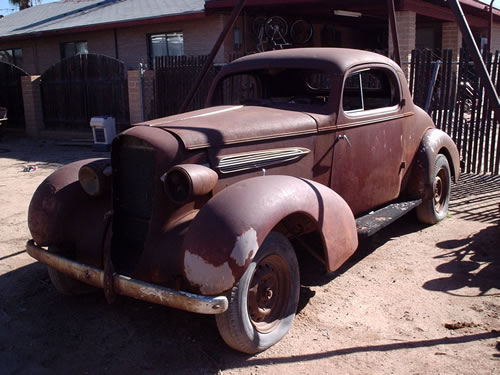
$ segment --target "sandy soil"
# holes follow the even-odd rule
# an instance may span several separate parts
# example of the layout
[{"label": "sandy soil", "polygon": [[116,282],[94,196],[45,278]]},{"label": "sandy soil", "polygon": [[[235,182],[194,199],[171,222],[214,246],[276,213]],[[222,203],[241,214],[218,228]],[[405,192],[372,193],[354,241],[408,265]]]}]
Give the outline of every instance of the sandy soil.
[{"label": "sandy soil", "polygon": [[[100,155],[85,148],[58,146],[55,142],[8,139],[0,143],[0,373],[5,374],[151,374],[174,373],[201,374],[286,374],[500,374],[500,228],[499,223],[500,177],[466,175],[455,189],[449,217],[439,224],[429,227],[418,224],[413,212],[362,244],[356,254],[334,275],[326,275],[316,263],[305,259],[301,269],[302,287],[299,311],[292,330],[284,340],[264,353],[250,356],[229,350],[218,335],[213,317],[191,314],[122,297],[109,306],[101,294],[75,298],[58,295],[50,283],[45,267],[32,259],[24,252],[24,245],[29,236],[26,223],[26,213],[32,193],[40,182],[62,163]],[[35,172],[22,172],[26,165],[38,166]]]}]

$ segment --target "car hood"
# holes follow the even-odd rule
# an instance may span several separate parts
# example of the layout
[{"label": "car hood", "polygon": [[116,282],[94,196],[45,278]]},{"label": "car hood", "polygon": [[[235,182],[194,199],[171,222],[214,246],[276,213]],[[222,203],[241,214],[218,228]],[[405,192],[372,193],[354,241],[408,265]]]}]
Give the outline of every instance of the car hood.
[{"label": "car hood", "polygon": [[157,119],[137,124],[135,126],[149,126],[162,128],[176,135],[180,138],[187,149],[195,149],[213,146],[219,146],[250,141],[313,133],[317,132],[317,124],[312,116],[304,112],[256,106],[241,106],[218,106]]}]

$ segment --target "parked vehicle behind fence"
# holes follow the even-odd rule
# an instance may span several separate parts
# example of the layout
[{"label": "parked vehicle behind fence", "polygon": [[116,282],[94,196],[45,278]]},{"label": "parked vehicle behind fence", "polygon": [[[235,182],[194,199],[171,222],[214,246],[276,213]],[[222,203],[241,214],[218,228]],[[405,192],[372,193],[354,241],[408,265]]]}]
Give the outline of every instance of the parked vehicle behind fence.
[{"label": "parked vehicle behind fence", "polygon": [[89,291],[89,285],[102,288],[109,302],[120,294],[197,313],[214,314],[222,338],[234,349],[252,354],[267,349],[284,337],[292,325],[299,298],[300,279],[296,251],[306,251],[330,272],[337,270],[358,248],[358,237],[369,236],[415,207],[420,221],[433,225],[447,215],[451,184],[460,178],[458,150],[449,136],[436,128],[427,114],[413,104],[402,70],[387,57],[364,51],[328,48],[306,48],[266,52],[241,58],[224,67],[213,83],[204,109],[136,124],[114,138],[110,159],[81,160],[58,169],[39,186],[30,204],[28,223],[33,238],[26,247],[30,255],[48,265],[51,281],[61,293],[72,294]]}]

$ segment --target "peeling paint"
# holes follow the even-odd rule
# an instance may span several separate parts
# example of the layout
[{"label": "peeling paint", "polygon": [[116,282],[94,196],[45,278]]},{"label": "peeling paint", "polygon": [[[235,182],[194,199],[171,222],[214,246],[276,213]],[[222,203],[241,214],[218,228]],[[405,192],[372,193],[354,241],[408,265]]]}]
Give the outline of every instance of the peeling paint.
[{"label": "peeling paint", "polygon": [[226,262],[220,266],[215,266],[209,263],[201,257],[186,250],[184,258],[184,268],[187,279],[193,285],[197,285],[202,293],[206,295],[211,295],[220,293],[233,287],[235,283],[235,279],[230,268],[228,263]]},{"label": "peeling paint", "polygon": [[161,301],[163,301],[163,296],[160,292],[148,287],[141,287],[140,289],[141,297],[150,296],[155,296]]},{"label": "peeling paint", "polygon": [[258,249],[259,245],[257,241],[257,232],[252,227],[246,231],[236,238],[236,241],[230,256],[234,261],[235,259],[236,264],[242,267],[246,264],[248,257],[255,253]]}]

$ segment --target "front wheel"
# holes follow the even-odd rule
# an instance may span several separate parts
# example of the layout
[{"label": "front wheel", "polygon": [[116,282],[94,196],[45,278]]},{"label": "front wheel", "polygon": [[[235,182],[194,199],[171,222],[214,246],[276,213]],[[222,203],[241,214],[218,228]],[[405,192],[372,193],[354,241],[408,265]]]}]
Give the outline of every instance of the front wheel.
[{"label": "front wheel", "polygon": [[451,191],[451,174],[449,164],[447,159],[444,155],[439,154],[436,159],[434,168],[432,185],[433,193],[432,199],[424,200],[420,206],[418,206],[416,210],[419,221],[428,224],[434,224],[444,219],[447,215]]},{"label": "front wheel", "polygon": [[263,351],[280,341],[287,333],[291,327],[297,308],[300,288],[298,263],[293,247],[285,236],[276,232],[271,232],[263,243],[254,259],[239,281],[232,289],[229,296],[229,308],[225,313],[216,315],[217,326],[222,337],[229,346],[236,350],[251,354]]},{"label": "front wheel", "polygon": [[[95,293],[98,289],[73,278],[48,266],[48,274],[52,284],[59,293],[68,296],[74,296],[78,295]],[[49,247],[48,251],[55,253],[60,253],[59,249],[53,247]]]}]

